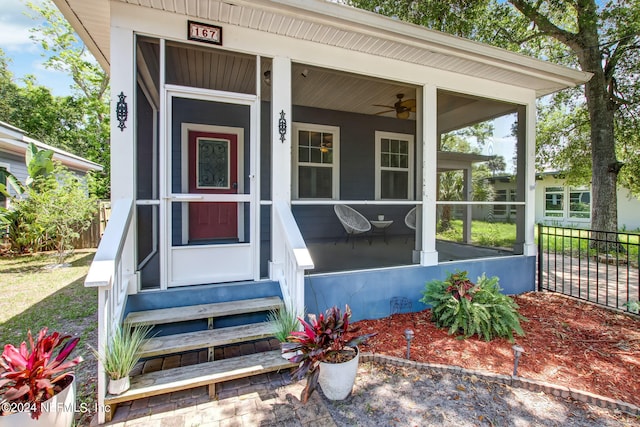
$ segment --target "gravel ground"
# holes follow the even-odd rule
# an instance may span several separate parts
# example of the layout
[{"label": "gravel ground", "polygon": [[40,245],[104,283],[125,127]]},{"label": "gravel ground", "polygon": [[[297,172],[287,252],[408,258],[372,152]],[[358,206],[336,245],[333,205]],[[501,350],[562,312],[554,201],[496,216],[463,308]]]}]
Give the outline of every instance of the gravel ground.
[{"label": "gravel ground", "polygon": [[591,426],[603,427],[640,425],[639,418],[575,401],[486,381],[473,376],[434,372],[420,372],[411,368],[368,363],[361,363],[352,393],[345,401],[330,401],[322,397],[337,426],[513,426],[560,426],[564,427]]}]

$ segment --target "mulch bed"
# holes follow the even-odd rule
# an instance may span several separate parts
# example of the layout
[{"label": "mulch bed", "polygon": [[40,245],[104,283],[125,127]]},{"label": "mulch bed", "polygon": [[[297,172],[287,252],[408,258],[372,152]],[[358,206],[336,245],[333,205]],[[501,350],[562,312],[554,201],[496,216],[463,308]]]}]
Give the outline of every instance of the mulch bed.
[{"label": "mulch bed", "polygon": [[487,342],[476,337],[461,339],[448,335],[446,330],[436,328],[430,320],[430,310],[414,313],[396,314],[383,319],[358,321],[353,325],[361,327],[359,333],[378,333],[361,350],[375,353],[404,358],[407,344],[403,333],[408,327],[416,333],[411,343],[411,359],[419,362],[451,365],[509,375],[513,373],[514,364],[513,345],[518,344],[525,350],[518,364],[518,375],[525,378],[536,379],[621,400],[625,402],[640,406],[640,318],[620,313],[556,294],[532,292],[514,297],[520,313],[529,320],[522,323],[526,336],[516,336],[514,344],[502,338]]}]

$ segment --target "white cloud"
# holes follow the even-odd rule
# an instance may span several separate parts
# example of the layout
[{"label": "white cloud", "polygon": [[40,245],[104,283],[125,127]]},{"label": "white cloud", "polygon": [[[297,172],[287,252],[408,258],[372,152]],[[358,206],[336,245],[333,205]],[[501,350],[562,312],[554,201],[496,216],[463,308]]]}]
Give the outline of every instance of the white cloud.
[{"label": "white cloud", "polygon": [[[17,51],[27,49],[32,52],[37,50],[37,46],[30,38],[30,29],[38,26],[38,21],[32,18],[37,14],[26,6],[26,0],[2,0],[2,9],[0,13],[0,47],[7,51]],[[35,0],[31,2],[39,6],[51,0]]]},{"label": "white cloud", "polygon": [[29,26],[25,26],[20,24],[0,20],[0,47],[8,51],[15,51],[27,49],[35,49],[35,43],[30,39]]}]

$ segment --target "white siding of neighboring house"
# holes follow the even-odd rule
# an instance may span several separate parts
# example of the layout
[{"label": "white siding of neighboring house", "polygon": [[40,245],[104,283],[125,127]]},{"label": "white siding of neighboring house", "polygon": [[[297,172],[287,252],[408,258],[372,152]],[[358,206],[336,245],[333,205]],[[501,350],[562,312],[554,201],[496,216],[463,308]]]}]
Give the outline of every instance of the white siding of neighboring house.
[{"label": "white siding of neighboring house", "polygon": [[[565,227],[587,228],[591,227],[591,214],[589,210],[589,218],[570,218],[568,208],[570,187],[566,185],[564,179],[550,175],[543,175],[542,179],[537,179],[535,197],[536,202],[535,211],[535,222],[540,223]],[[640,200],[632,195],[628,189],[622,188],[617,191],[618,223],[619,229],[627,231],[640,231]],[[484,221],[492,219],[501,222],[512,222],[516,219],[512,216],[513,211],[507,207],[496,210],[495,206],[483,205],[473,207],[473,219]],[[545,215],[545,195],[547,187],[563,187],[564,207],[561,217],[552,217]],[[515,182],[509,180],[505,179],[496,179],[493,185],[495,191],[505,190],[508,198],[511,191],[515,191]]]}]

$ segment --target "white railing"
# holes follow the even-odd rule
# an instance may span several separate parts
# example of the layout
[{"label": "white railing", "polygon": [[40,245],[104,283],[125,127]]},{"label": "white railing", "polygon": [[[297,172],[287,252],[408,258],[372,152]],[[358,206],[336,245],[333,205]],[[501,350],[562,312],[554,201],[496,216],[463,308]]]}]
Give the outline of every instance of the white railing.
[{"label": "white railing", "polygon": [[[133,209],[133,201],[129,199],[122,199],[112,202],[110,218],[86,278],[84,287],[98,287],[98,352],[103,353],[111,339],[114,330],[120,323],[127,296],[128,278],[123,275],[122,256],[123,249],[132,217]],[[98,383],[97,387],[98,399],[98,424],[105,423],[104,400],[106,393],[106,376],[102,364],[98,361]]]},{"label": "white railing", "polygon": [[274,202],[274,234],[271,239],[282,239],[284,246],[284,258],[282,261],[282,269],[278,277],[284,301],[288,305],[288,309],[293,311],[299,316],[304,316],[304,271],[307,269],[314,269],[314,264],[288,204],[284,202]]}]

